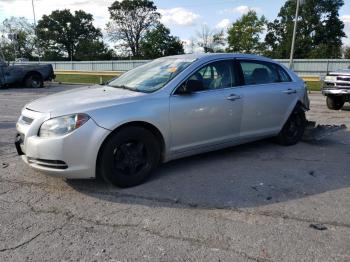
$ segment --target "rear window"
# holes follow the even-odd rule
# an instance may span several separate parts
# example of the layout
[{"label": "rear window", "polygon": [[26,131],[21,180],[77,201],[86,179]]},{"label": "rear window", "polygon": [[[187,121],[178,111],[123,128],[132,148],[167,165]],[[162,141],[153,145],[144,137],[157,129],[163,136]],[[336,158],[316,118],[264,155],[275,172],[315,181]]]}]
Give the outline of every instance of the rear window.
[{"label": "rear window", "polygon": [[240,63],[242,70],[244,78],[245,84],[248,85],[263,84],[279,82],[279,77],[277,71],[273,65],[274,64],[264,62],[256,61],[240,61]]},{"label": "rear window", "polygon": [[279,74],[280,80],[280,82],[290,82],[292,81],[290,76],[289,75],[281,66],[277,65],[274,66],[277,68]]}]

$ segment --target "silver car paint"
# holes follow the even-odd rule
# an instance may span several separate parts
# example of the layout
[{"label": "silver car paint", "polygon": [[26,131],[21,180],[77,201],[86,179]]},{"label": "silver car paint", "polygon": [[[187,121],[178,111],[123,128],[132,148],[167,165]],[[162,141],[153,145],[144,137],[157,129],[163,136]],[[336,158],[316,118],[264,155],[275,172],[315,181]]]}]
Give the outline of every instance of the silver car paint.
[{"label": "silver car paint", "polygon": [[[62,160],[68,163],[68,169],[58,171],[29,164],[34,168],[54,175],[71,178],[94,178],[98,151],[104,141],[112,131],[125,124],[133,122],[142,122],[150,124],[159,130],[164,140],[163,162],[178,158],[276,135],[279,132],[298,101],[308,107],[307,94],[303,81],[292,72],[285,68],[289,73],[292,79],[291,83],[278,83],[237,87],[204,91],[189,95],[174,95],[175,89],[196,70],[209,63],[220,60],[242,58],[277,63],[267,58],[251,55],[229,54],[204,54],[202,55],[184,55],[179,57],[191,59],[196,59],[192,64],[159,90],[153,93],[141,93],[104,86],[96,86],[83,88],[60,93],[39,99],[27,105],[21,114],[34,117],[34,122],[29,126],[24,126],[20,123],[17,124],[17,130],[25,135],[24,148],[26,155],[24,161],[28,157],[58,160]],[[37,136],[41,124],[47,119],[75,113],[87,113],[92,118],[85,125],[65,136],[53,138],[42,138]]]}]

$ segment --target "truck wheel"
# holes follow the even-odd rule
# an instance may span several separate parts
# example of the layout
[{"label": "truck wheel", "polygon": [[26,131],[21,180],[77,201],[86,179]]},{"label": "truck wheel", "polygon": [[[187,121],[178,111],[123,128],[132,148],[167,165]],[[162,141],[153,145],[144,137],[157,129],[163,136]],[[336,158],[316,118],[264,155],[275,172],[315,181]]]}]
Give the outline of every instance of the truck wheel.
[{"label": "truck wheel", "polygon": [[304,132],[306,125],[306,120],[305,113],[302,107],[298,105],[296,107],[291,114],[277,137],[277,142],[282,145],[288,146],[297,144],[301,139],[304,133]]},{"label": "truck wheel", "polygon": [[99,155],[97,166],[97,173],[107,182],[122,188],[135,186],[140,184],[147,179],[158,164],[160,160],[160,145],[153,133],[146,129],[141,127],[126,127],[111,136],[103,146]]},{"label": "truck wheel", "polygon": [[36,74],[32,74],[27,77],[26,76],[25,82],[25,86],[28,88],[42,88],[43,86],[43,80],[41,76],[42,75]]},{"label": "truck wheel", "polygon": [[327,96],[326,100],[327,106],[329,109],[334,110],[339,110],[343,107],[344,103],[344,99],[340,96]]}]

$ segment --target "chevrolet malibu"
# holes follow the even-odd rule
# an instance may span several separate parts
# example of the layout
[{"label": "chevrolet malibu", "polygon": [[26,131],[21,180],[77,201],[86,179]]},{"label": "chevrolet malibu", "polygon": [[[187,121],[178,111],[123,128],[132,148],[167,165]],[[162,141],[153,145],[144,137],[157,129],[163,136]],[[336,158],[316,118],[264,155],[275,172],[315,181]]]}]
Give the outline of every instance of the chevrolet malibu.
[{"label": "chevrolet malibu", "polygon": [[102,86],[93,86],[75,89],[41,98],[30,103],[25,106],[17,123],[16,147],[23,160],[34,169],[56,176],[74,179],[87,179],[101,176],[108,182],[120,187],[128,187],[138,185],[147,179],[158,164],[179,158],[245,143],[269,137],[275,137],[278,143],[285,145],[294,145],[301,139],[306,125],[305,111],[309,109],[309,102],[304,82],[294,73],[273,60],[259,56],[236,54],[202,54],[200,55],[184,55],[160,58],[130,71]]}]

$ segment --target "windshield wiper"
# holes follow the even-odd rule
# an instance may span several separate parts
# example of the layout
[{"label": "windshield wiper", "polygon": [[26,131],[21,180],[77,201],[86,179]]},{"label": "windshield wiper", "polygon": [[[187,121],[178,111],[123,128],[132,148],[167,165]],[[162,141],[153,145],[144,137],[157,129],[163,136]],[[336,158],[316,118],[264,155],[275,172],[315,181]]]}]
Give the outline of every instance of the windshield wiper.
[{"label": "windshield wiper", "polygon": [[134,89],[130,87],[123,85],[108,85],[115,88],[118,88],[128,90],[138,92],[142,92],[136,89]]}]

